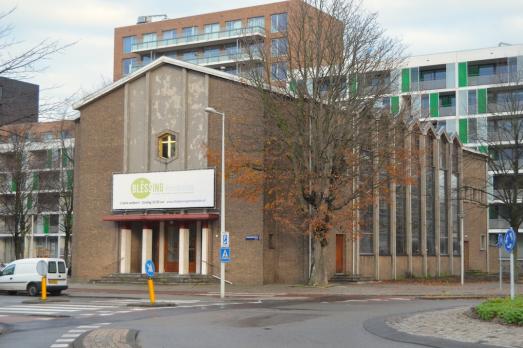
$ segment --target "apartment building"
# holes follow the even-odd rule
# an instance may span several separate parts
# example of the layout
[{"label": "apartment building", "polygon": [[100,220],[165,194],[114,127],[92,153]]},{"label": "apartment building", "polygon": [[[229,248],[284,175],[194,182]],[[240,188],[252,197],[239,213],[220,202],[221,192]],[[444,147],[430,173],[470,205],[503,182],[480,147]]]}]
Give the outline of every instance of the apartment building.
[{"label": "apartment building", "polygon": [[[74,144],[74,121],[57,121],[57,122],[25,123],[2,127],[0,131],[0,262],[9,262],[15,259],[14,234],[15,215],[23,216],[26,230],[21,241],[23,248],[23,257],[64,257],[65,220],[72,210],[67,204],[72,203],[73,158]],[[16,206],[16,195],[20,204]]]},{"label": "apartment building", "polygon": [[[465,146],[484,152],[496,150],[511,151],[510,144],[497,138],[499,128],[510,127],[509,118],[523,116],[523,45],[501,45],[496,47],[424,55],[410,57],[396,77],[397,83],[393,86],[392,97],[384,101],[394,113],[405,107],[414,117],[431,123],[438,128],[443,127],[450,133],[459,134],[459,138]],[[491,243],[495,242],[498,233],[505,232],[509,225],[499,215],[500,204],[491,200],[489,212],[489,232]],[[495,189],[500,178],[490,171],[489,190]],[[487,238],[482,234],[480,247],[485,251]]]},{"label": "apartment building", "polygon": [[39,86],[34,84],[29,83],[4,77],[0,77],[0,126],[15,123],[36,122],[38,121],[39,99]]},{"label": "apartment building", "polygon": [[[246,63],[262,58],[256,52],[259,45],[266,45],[273,56],[285,56],[288,48],[285,33],[287,29],[289,11],[293,0],[268,4],[173,19],[168,19],[166,15],[139,17],[136,25],[116,28],[114,36],[114,81],[121,78],[162,56],[166,56],[199,65],[216,69],[234,74],[241,74],[253,66],[246,67]],[[286,78],[287,65],[284,60],[280,59],[271,66],[273,78],[282,80]]]}]

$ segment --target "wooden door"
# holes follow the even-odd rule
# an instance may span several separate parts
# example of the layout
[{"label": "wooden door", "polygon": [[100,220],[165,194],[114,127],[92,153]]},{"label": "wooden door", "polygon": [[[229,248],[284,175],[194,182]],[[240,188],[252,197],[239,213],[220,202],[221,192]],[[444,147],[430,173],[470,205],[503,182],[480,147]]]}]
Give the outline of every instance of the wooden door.
[{"label": "wooden door", "polygon": [[344,239],[345,239],[343,234],[336,234],[336,273],[343,273],[344,271]]},{"label": "wooden door", "polygon": [[192,223],[188,225],[189,231],[189,273],[196,273],[196,239],[197,241],[196,234],[196,223]]},{"label": "wooden door", "polygon": [[165,272],[179,272],[179,226],[176,224],[165,223],[165,239],[164,266]]}]

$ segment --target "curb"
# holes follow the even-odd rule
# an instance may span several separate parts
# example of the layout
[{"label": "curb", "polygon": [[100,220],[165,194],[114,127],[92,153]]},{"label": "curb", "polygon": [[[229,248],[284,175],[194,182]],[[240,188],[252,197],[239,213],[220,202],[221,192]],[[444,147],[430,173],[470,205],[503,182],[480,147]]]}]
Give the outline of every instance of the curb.
[{"label": "curb", "polygon": [[499,346],[477,343],[464,342],[440,338],[432,336],[422,336],[405,333],[397,330],[387,325],[386,321],[390,318],[403,318],[417,313],[430,312],[433,310],[426,311],[414,312],[397,316],[387,316],[374,318],[366,320],[363,324],[364,329],[368,332],[381,338],[397,342],[415,344],[429,347],[440,348],[499,348]]}]

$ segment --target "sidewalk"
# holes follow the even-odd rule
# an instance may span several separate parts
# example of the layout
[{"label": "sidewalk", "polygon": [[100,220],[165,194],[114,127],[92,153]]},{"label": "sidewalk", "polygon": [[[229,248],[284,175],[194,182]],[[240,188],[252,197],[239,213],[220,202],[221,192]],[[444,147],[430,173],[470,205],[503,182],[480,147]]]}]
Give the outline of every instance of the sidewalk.
[{"label": "sidewalk", "polygon": [[[427,282],[397,281],[399,282],[374,282],[339,284],[332,284],[324,288],[301,285],[275,284],[254,286],[226,285],[226,297],[240,297],[244,296],[253,297],[313,297],[332,296],[355,297],[384,296],[403,296],[429,298],[477,298],[497,296],[507,296],[509,291],[508,283],[503,285],[503,290],[499,291],[499,282],[468,282],[463,287],[458,283],[448,283],[435,281]],[[134,284],[93,284],[81,282],[70,281],[69,288],[66,292],[69,296],[82,297],[137,297],[144,298],[148,296],[147,284],[140,285]],[[156,294],[159,299],[175,296],[204,296],[211,297],[219,295],[219,284],[178,284],[176,285],[155,285]],[[516,285],[516,292],[520,293],[523,288],[519,289]]]}]

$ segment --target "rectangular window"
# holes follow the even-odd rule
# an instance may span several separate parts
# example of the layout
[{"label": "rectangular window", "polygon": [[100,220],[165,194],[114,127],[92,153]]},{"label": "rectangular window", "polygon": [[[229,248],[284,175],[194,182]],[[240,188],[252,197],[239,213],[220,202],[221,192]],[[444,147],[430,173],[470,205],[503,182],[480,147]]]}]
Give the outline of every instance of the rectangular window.
[{"label": "rectangular window", "polygon": [[220,54],[220,49],[216,47],[206,47],[208,48],[204,48],[204,57],[207,58],[211,58],[218,57]]},{"label": "rectangular window", "polygon": [[360,235],[361,235],[360,240],[360,254],[365,255],[371,255],[374,253],[373,246],[373,208],[371,203],[367,208],[362,210],[361,214],[362,216],[361,220],[362,222],[360,229],[361,230]]},{"label": "rectangular window", "polygon": [[449,238],[448,231],[448,224],[447,215],[448,211],[447,204],[447,193],[446,189],[447,175],[447,171],[442,169],[439,172],[439,188],[440,210],[440,251],[441,255],[448,255],[448,242]]},{"label": "rectangular window", "polygon": [[271,67],[272,73],[272,78],[276,80],[286,80],[287,78],[287,62],[279,62],[277,63],[273,63]]},{"label": "rectangular window", "polygon": [[[390,225],[389,221],[390,217],[390,211],[386,196],[385,197],[380,197],[379,210],[379,255],[390,255],[390,231],[389,227]],[[382,196],[386,193],[381,192],[381,196]]]},{"label": "rectangular window", "polygon": [[396,255],[406,255],[406,227],[405,229],[406,221],[406,213],[405,209],[406,203],[406,190],[405,186],[401,185],[397,185],[396,188]]},{"label": "rectangular window", "polygon": [[241,20],[234,20],[230,21],[226,21],[225,24],[226,30],[240,29],[242,28],[242,24]]},{"label": "rectangular window", "polygon": [[157,41],[157,34],[155,33],[145,33],[147,34],[143,34],[142,38],[143,38],[142,40],[144,43],[148,42],[152,42]]},{"label": "rectangular window", "polygon": [[191,61],[197,59],[197,53],[194,51],[190,51],[188,52],[184,52],[182,55],[182,59],[185,61]]},{"label": "rectangular window", "polygon": [[286,38],[280,38],[276,39],[271,40],[271,50],[272,56],[276,56],[287,55],[288,53],[288,42]]},{"label": "rectangular window", "polygon": [[57,269],[56,262],[54,261],[49,261],[48,264],[48,273],[57,273]]},{"label": "rectangular window", "polygon": [[162,32],[162,39],[165,40],[175,39],[176,37],[176,30],[174,29],[170,30],[167,30]]},{"label": "rectangular window", "polygon": [[66,267],[64,262],[60,261],[58,263],[58,269],[59,273],[64,274],[66,273]]},{"label": "rectangular window", "polygon": [[205,24],[204,27],[204,33],[208,34],[209,33],[213,33],[218,32],[220,31],[220,27],[219,23],[212,23],[210,24]]},{"label": "rectangular window", "polygon": [[414,133],[412,142],[413,144],[413,154],[412,175],[415,182],[411,189],[411,208],[412,230],[412,255],[421,255],[421,174],[421,170],[419,157],[420,155],[420,148],[419,135],[415,134]]},{"label": "rectangular window", "polygon": [[426,223],[427,245],[427,253],[430,257],[435,255],[435,203],[435,174],[433,150],[433,140],[429,135],[426,139],[427,143],[426,150],[427,163],[426,172]]},{"label": "rectangular window", "polygon": [[451,198],[452,220],[452,232],[453,256],[460,256],[460,237],[459,208],[459,187],[458,164],[457,147],[453,147],[452,163],[451,186]]},{"label": "rectangular window", "polygon": [[272,33],[279,32],[286,32],[287,30],[287,13],[281,13],[279,14],[275,14],[271,15],[271,31]]},{"label": "rectangular window", "polygon": [[469,115],[476,114],[477,112],[477,103],[476,90],[469,90],[468,93],[468,113]]},{"label": "rectangular window", "polygon": [[232,44],[228,44],[224,46],[224,48],[227,54],[230,55],[237,55],[235,54],[239,53],[239,48],[237,44],[233,43]]},{"label": "rectangular window", "polygon": [[122,73],[123,75],[127,75],[131,73],[134,66],[135,68],[137,61],[137,59],[135,58],[126,58],[128,59],[123,59],[122,64]]},{"label": "rectangular window", "polygon": [[265,26],[265,18],[262,16],[258,17],[254,17],[248,18],[248,20],[247,24],[249,28],[257,27],[262,28],[266,27]]},{"label": "rectangular window", "polygon": [[186,27],[182,29],[183,33],[183,36],[186,38],[188,38],[192,36],[197,35],[197,33],[198,31],[196,26],[192,26],[194,27]]},{"label": "rectangular window", "polygon": [[123,37],[123,53],[130,53],[132,50],[132,46],[135,42],[136,38],[136,36],[126,36],[128,37]]}]

